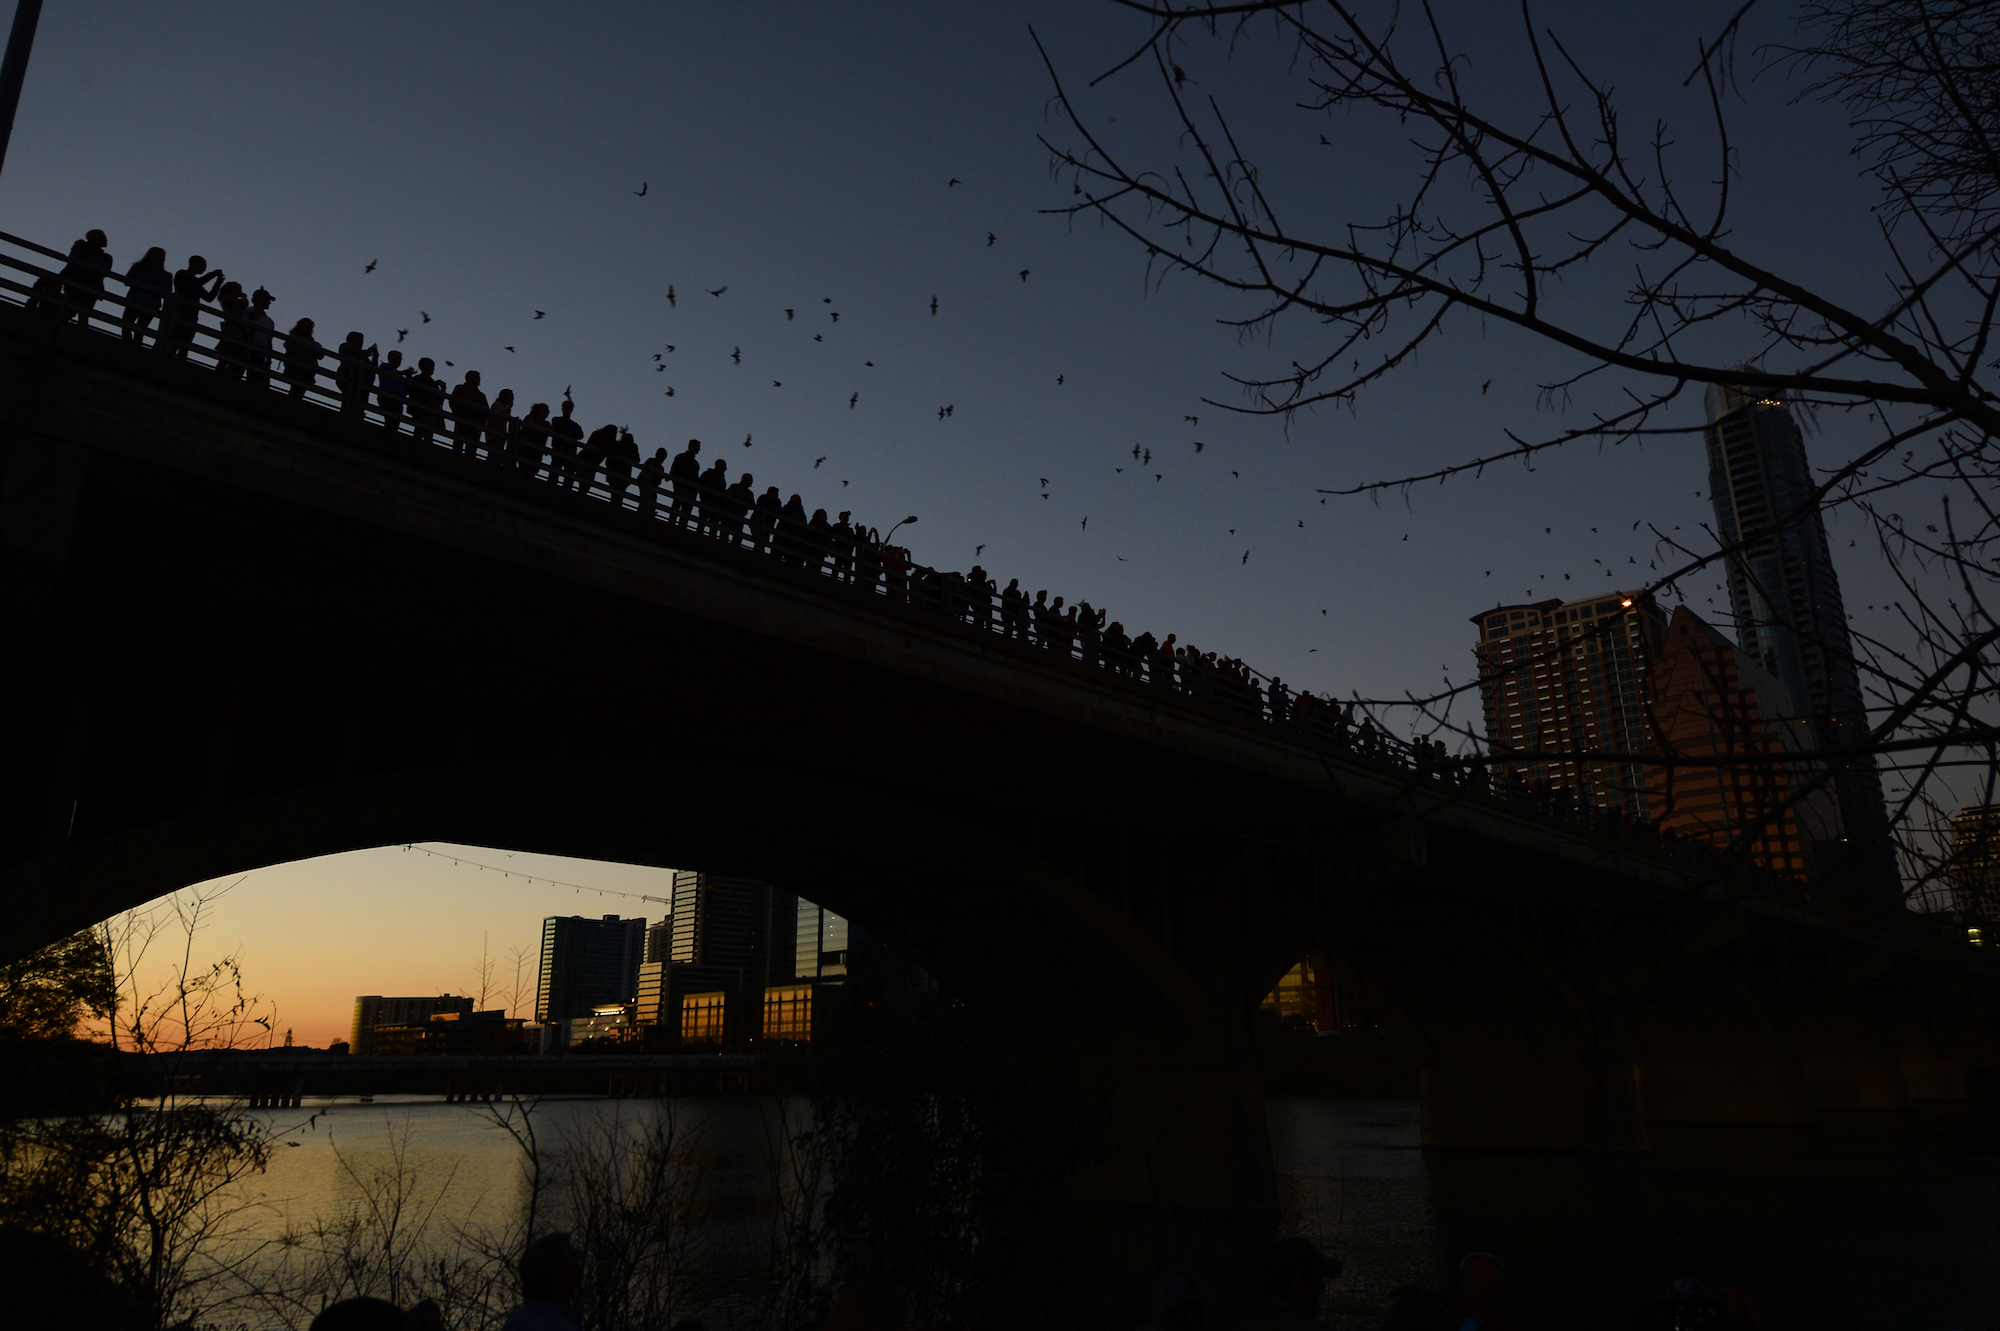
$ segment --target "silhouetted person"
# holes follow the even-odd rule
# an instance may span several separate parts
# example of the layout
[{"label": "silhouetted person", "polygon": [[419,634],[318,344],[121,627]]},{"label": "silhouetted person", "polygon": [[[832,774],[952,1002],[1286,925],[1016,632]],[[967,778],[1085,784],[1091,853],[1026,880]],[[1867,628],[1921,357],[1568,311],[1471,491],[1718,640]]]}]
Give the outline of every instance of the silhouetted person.
[{"label": "silhouetted person", "polygon": [[548,423],[552,456],[551,470],[559,487],[572,490],[581,488],[578,458],[583,439],[582,425],[573,418],[574,403],[567,396],[560,407],[560,414]]},{"label": "silhouetted person", "polygon": [[429,445],[444,426],[445,384],[435,377],[435,362],[429,357],[419,359],[416,372],[408,377],[410,407],[415,441]]},{"label": "silhouetted person", "polygon": [[1460,1306],[1461,1326],[1467,1331],[1509,1331],[1513,1324],[1504,1311],[1508,1289],[1507,1274],[1503,1263],[1493,1254],[1481,1252],[1468,1255],[1460,1262]]},{"label": "silhouetted person", "polygon": [[392,347],[383,357],[377,369],[376,398],[386,426],[392,431],[399,431],[408,398],[409,385],[406,376],[407,372],[402,365],[402,352]]},{"label": "silhouetted person", "polygon": [[370,390],[375,376],[378,359],[375,346],[363,346],[363,335],[358,331],[351,331],[336,350],[336,381],[341,401],[340,410],[343,415],[359,419],[363,415]]},{"label": "silhouetted person", "polygon": [[220,337],[215,353],[217,374],[224,378],[239,379],[243,376],[249,356],[247,320],[250,310],[250,302],[240,283],[231,281],[221,287],[217,298],[222,312]]},{"label": "silhouetted person", "polygon": [[532,479],[538,476],[547,455],[547,428],[550,408],[548,403],[533,403],[526,415],[515,425],[511,433],[511,452],[514,465]]},{"label": "silhouetted person", "polygon": [[325,351],[313,336],[315,326],[313,320],[302,317],[286,335],[283,359],[283,375],[290,387],[289,396],[299,400],[310,389],[316,386],[318,366]]},{"label": "silhouetted person", "polygon": [[488,407],[485,438],[486,461],[504,465],[509,458],[508,445],[514,426],[513,410],[515,403],[515,392],[510,388],[500,390]]},{"label": "silhouetted person", "polygon": [[786,552],[792,562],[807,563],[810,542],[808,532],[809,518],[803,506],[802,496],[796,493],[789,497],[780,513],[780,521],[778,531],[778,542],[782,550]]},{"label": "silhouetted person", "polygon": [[1259,1257],[1254,1280],[1254,1301],[1231,1325],[1231,1331],[1312,1331],[1327,1282],[1340,1274],[1341,1263],[1324,1255],[1312,1242],[1294,1235],[1273,1240]]},{"label": "silhouetted person", "polygon": [[826,510],[815,509],[808,521],[807,528],[810,542],[807,563],[816,570],[820,569],[825,560],[835,555],[834,532]]},{"label": "silhouetted person", "polygon": [[621,429],[615,435],[607,454],[605,469],[607,485],[612,491],[613,503],[622,506],[623,498],[632,481],[640,460],[640,453],[634,437],[629,430]]},{"label": "silhouetted person", "polygon": [[686,450],[675,456],[669,468],[673,493],[671,516],[672,525],[686,527],[692,519],[699,492],[701,475],[699,456],[701,445],[699,439],[689,439]]},{"label": "silhouetted person", "polygon": [[355,1297],[332,1304],[322,1310],[310,1323],[309,1331],[409,1331],[405,1313],[393,1303],[375,1297]]},{"label": "silhouetted person", "polygon": [[122,334],[126,340],[143,342],[143,334],[162,313],[166,301],[172,293],[172,276],[167,266],[165,249],[154,246],[129,267],[126,274],[126,307],[124,311]]},{"label": "silhouetted person", "polygon": [[250,297],[248,313],[244,321],[247,346],[246,380],[253,386],[268,389],[275,331],[275,323],[268,312],[275,299],[272,293],[260,286]]},{"label": "silhouetted person", "polygon": [[1000,615],[1004,634],[1010,638],[1021,638],[1026,636],[1026,616],[1027,602],[1017,579],[1012,579],[1001,593]]},{"label": "silhouetted person", "polygon": [[1382,1331],[1459,1331],[1461,1320],[1454,1311],[1449,1301],[1434,1293],[1415,1286],[1406,1286],[1392,1292],[1390,1309],[1382,1324]]},{"label": "silhouetted person", "polygon": [[198,326],[201,302],[215,298],[226,278],[222,270],[208,271],[206,261],[201,255],[190,256],[186,267],[175,272],[173,279],[173,294],[168,305],[166,342],[174,356],[185,358],[191,349]]},{"label": "silhouetted person", "polygon": [[699,482],[699,520],[701,532],[711,536],[722,536],[728,519],[729,511],[726,494],[729,482],[726,460],[717,458],[701,476]]},{"label": "silhouetted person", "polygon": [[754,475],[743,471],[735,484],[731,485],[727,492],[730,530],[728,539],[732,545],[740,543],[743,539],[745,529],[756,510],[756,493],[754,489]]},{"label": "silhouetted person", "polygon": [[650,520],[655,516],[660,492],[669,462],[666,448],[657,448],[653,456],[642,463],[637,473],[639,514],[642,518]]},{"label": "silhouetted person", "polygon": [[857,556],[855,528],[851,521],[851,511],[841,511],[832,526],[836,578],[850,583],[854,581]]},{"label": "silhouetted person", "polygon": [[583,490],[587,493],[595,483],[600,469],[608,466],[607,460],[617,443],[617,426],[608,423],[589,434],[579,450]]},{"label": "silhouetted person", "polygon": [[777,487],[771,485],[756,501],[752,516],[752,547],[763,553],[770,554],[775,552],[776,533],[782,522],[783,500]]},{"label": "silhouetted person", "polygon": [[488,401],[480,386],[482,378],[477,370],[467,371],[462,382],[451,391],[449,400],[450,410],[453,418],[455,451],[468,456],[475,456],[479,435],[484,428],[489,408]]},{"label": "silhouetted person", "polygon": [[582,1322],[573,1302],[582,1285],[582,1261],[566,1233],[557,1232],[539,1237],[528,1244],[518,1265],[524,1302],[509,1314],[502,1331],[577,1331]]},{"label": "silhouetted person", "polygon": [[96,302],[104,297],[104,279],[113,271],[113,258],[106,250],[108,239],[103,231],[93,229],[71,246],[67,262],[58,275],[63,288],[69,316],[88,327]]}]

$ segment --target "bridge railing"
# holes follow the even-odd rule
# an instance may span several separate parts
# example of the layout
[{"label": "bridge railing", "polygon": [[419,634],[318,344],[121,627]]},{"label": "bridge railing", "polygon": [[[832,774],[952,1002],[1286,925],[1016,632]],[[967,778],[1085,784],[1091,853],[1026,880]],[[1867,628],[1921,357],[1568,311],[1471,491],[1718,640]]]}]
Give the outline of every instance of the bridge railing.
[{"label": "bridge railing", "polygon": [[579,439],[498,408],[455,398],[413,366],[391,368],[374,346],[329,350],[312,339],[251,324],[247,296],[230,307],[157,290],[110,270],[82,267],[61,252],[0,231],[0,297],[58,324],[74,324],[253,390],[267,390],[377,427],[417,450],[440,450],[547,487],[550,499],[587,500],[672,530],[761,555],[849,590],[926,610],[1035,652],[1109,673],[1137,687],[1267,731],[1277,729],[1313,747],[1392,768],[1413,782],[1511,802],[1550,818],[1643,844],[1658,856],[1698,865],[1715,863],[1720,854],[1704,842],[1676,838],[1612,809],[1492,776],[1484,758],[1449,757],[1424,740],[1402,740],[1328,699],[1293,693],[1239,665],[1165,650],[1146,635],[1132,641],[1100,611],[1060,613],[984,579],[912,564],[908,550],[881,540],[871,531],[764,505],[748,493],[666,475],[663,464],[610,450],[605,432]]}]

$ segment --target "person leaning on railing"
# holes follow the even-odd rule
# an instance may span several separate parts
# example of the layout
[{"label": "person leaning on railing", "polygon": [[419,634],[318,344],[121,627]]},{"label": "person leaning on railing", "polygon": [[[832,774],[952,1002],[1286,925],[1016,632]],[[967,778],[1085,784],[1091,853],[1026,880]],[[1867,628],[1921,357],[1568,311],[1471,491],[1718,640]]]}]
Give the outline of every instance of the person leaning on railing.
[{"label": "person leaning on railing", "polygon": [[378,359],[376,347],[363,345],[363,335],[358,331],[351,331],[334,352],[337,360],[336,384],[339,391],[341,414],[359,419],[363,414],[375,376]]},{"label": "person leaning on railing", "polygon": [[479,434],[484,429],[489,407],[487,398],[480,386],[482,378],[477,370],[468,370],[460,384],[453,388],[449,396],[449,404],[454,426],[454,446],[456,451],[469,457],[475,455]]},{"label": "person leaning on railing", "polygon": [[307,391],[316,386],[318,369],[324,350],[313,337],[315,322],[308,318],[301,318],[285,336],[285,347],[283,357],[283,376],[289,386],[289,395],[295,399],[302,399]]},{"label": "person leaning on railing", "polygon": [[435,362],[429,357],[419,359],[417,370],[408,377],[411,414],[416,442],[423,444],[431,443],[437,433],[442,432],[444,421],[445,384],[435,377]]},{"label": "person leaning on railing", "polygon": [[249,354],[247,320],[250,310],[250,300],[239,282],[229,281],[221,287],[218,299],[222,312],[220,337],[215,352],[215,371],[221,378],[241,380]]},{"label": "person leaning on railing", "polygon": [[108,239],[103,231],[94,229],[72,245],[67,263],[58,275],[62,286],[67,309],[65,316],[88,326],[96,303],[104,297],[104,280],[113,270],[114,260],[106,250]]},{"label": "person leaning on railing", "polygon": [[573,419],[574,401],[566,396],[560,408],[560,415],[548,422],[552,478],[559,488],[572,490],[584,488],[579,472],[578,458],[583,439],[582,425]]},{"label": "person leaning on railing", "polygon": [[165,301],[172,293],[172,276],[167,267],[165,249],[154,246],[129,267],[125,276],[127,288],[126,305],[122,319],[122,335],[125,340],[143,342],[143,334],[162,313]]},{"label": "person leaning on railing", "polygon": [[175,271],[165,324],[166,331],[164,341],[174,357],[185,358],[193,348],[201,303],[215,298],[225,280],[223,269],[209,271],[204,256],[192,255],[185,268]]}]

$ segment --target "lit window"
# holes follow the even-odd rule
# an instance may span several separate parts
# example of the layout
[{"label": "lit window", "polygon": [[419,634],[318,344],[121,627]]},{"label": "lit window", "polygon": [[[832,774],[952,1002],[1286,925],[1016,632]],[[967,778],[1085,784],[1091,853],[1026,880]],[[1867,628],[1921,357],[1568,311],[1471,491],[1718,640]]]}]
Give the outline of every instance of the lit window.
[{"label": "lit window", "polygon": [[1983,946],[1983,942],[1982,929],[1975,927],[1966,929],[1967,938],[1969,943],[1975,946]]}]

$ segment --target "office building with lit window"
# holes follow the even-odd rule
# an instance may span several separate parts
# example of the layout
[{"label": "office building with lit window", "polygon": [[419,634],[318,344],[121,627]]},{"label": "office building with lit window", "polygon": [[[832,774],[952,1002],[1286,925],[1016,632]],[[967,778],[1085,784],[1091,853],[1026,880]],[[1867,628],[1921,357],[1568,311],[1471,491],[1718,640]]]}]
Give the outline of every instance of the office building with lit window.
[{"label": "office building with lit window", "polygon": [[634,1003],[647,932],[645,918],[622,919],[615,914],[596,919],[579,916],[545,918],[535,1014],[537,1023],[547,1024],[591,1016],[596,1007]]},{"label": "office building with lit window", "polygon": [[[1818,764],[1783,762],[1782,755],[1812,748],[1812,736],[1784,686],[1747,653],[1683,605],[1672,613],[1662,652],[1651,673],[1657,750],[1696,763],[1648,767],[1650,809],[1660,827],[1730,850],[1743,850],[1752,861],[1783,877],[1816,882],[1823,877],[1828,856],[1840,854],[1841,828],[1838,800],[1824,784],[1814,786]],[[1771,761],[1699,766],[1701,759],[1770,757]]]},{"label": "office building with lit window", "polygon": [[1952,820],[1948,876],[1954,908],[1973,920],[2000,921],[2000,805],[1980,805],[1962,809]]},{"label": "office building with lit window", "polygon": [[472,1014],[475,1000],[469,996],[413,996],[395,997],[368,995],[355,998],[350,1037],[350,1054],[365,1055],[376,1052],[374,1033],[378,1027],[421,1027],[437,1014]]},{"label": "office building with lit window", "polygon": [[[1707,390],[1705,436],[1718,538],[1726,550],[1726,582],[1737,640],[1743,651],[1782,683],[1819,748],[1840,748],[1855,744],[1869,733],[1864,700],[1838,581],[1800,430],[1784,400],[1758,391],[1715,384]],[[1851,889],[1865,895],[1901,895],[1879,774],[1867,758],[1833,778],[1846,843],[1838,848],[1843,864],[1827,866]]]},{"label": "office building with lit window", "polygon": [[[1551,599],[1530,604],[1500,606],[1472,617],[1481,632],[1476,648],[1485,724],[1497,774],[1587,797],[1597,807],[1619,809],[1636,818],[1650,817],[1645,771],[1641,765],[1579,756],[1593,752],[1641,753],[1648,749],[1649,664],[1657,658],[1665,627],[1663,614],[1649,593],[1628,590],[1570,602]],[[1509,752],[1540,755],[1517,762],[1506,761]]]},{"label": "office building with lit window", "polygon": [[689,871],[674,874],[673,901],[666,971],[666,1006],[679,1010],[683,1040],[691,1028],[710,1031],[716,1018],[706,1012],[694,1028],[689,1025],[687,996],[724,994],[724,1042],[732,1044],[757,1039],[762,1021],[764,991],[771,986],[793,982],[796,958],[797,898],[768,884]]}]

